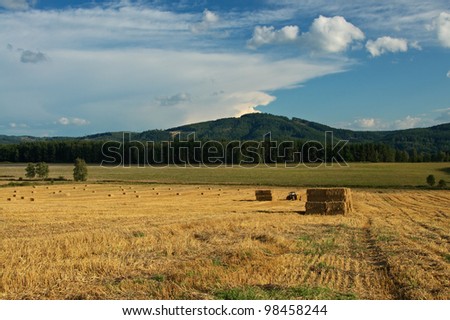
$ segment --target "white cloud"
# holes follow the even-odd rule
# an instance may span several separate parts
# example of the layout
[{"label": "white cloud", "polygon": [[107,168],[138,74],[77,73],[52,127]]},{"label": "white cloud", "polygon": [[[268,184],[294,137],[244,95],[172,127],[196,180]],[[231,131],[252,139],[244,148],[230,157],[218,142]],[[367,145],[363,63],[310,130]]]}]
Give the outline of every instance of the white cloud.
[{"label": "white cloud", "polygon": [[254,49],[262,45],[269,44],[280,44],[292,42],[297,42],[309,50],[330,53],[338,53],[347,50],[351,44],[365,38],[364,34],[359,28],[348,22],[342,16],[328,17],[320,16],[313,21],[308,32],[303,33],[299,35],[299,27],[291,25],[277,30],[272,26],[255,26],[252,38],[247,42],[247,46]]},{"label": "white cloud", "polygon": [[449,70],[446,75],[449,79],[450,77],[450,70]]},{"label": "white cloud", "polygon": [[57,123],[64,126],[73,125],[78,126],[82,126],[87,125],[90,123],[87,120],[79,118],[72,118],[62,117],[58,119]]},{"label": "white cloud", "polygon": [[447,109],[443,109],[435,110],[435,112],[440,112],[440,114],[435,120],[439,122],[439,123],[446,122],[450,122],[450,108],[445,108]]},{"label": "white cloud", "polygon": [[265,0],[278,8],[281,7],[294,13],[300,15],[308,16],[321,14],[327,16],[344,16],[356,24],[368,34],[374,34],[377,36],[381,34],[389,34],[396,37],[416,40],[425,45],[434,45],[436,38],[435,33],[429,32],[432,21],[438,17],[441,12],[449,10],[448,0],[374,0],[370,1],[364,0],[336,0],[332,1],[326,0],[303,1],[295,0]]},{"label": "white cloud", "polygon": [[10,122],[12,123],[9,123],[9,127],[13,129],[20,128],[28,128],[28,125],[26,124],[21,123],[19,124],[14,122]]},{"label": "white cloud", "polygon": [[302,37],[311,47],[317,50],[332,53],[338,53],[347,50],[354,41],[364,40],[365,36],[363,32],[359,28],[348,22],[341,16],[335,16],[330,18],[328,17],[320,16],[314,20],[310,28],[308,33],[303,34]]},{"label": "white cloud", "polygon": [[[0,7],[10,10],[26,10],[30,8],[30,1],[24,0],[0,0]],[[36,1],[31,1],[31,3],[34,3]]]},{"label": "white cloud", "polygon": [[59,124],[64,125],[68,125],[70,124],[70,120],[69,119],[65,117],[61,117],[58,121]]},{"label": "white cloud", "polygon": [[206,9],[203,12],[202,21],[198,23],[191,25],[190,28],[191,32],[196,33],[200,33],[205,32],[213,26],[219,22],[219,16],[215,13]]},{"label": "white cloud", "polygon": [[441,12],[438,18],[436,23],[437,31],[438,38],[441,44],[445,47],[450,48],[450,13],[445,12]]},{"label": "white cloud", "polygon": [[[388,130],[399,130],[420,127],[424,127],[436,124],[436,121],[443,121],[446,115],[444,111],[441,116],[443,118],[439,118],[435,121],[425,118],[422,116],[411,116],[409,115],[404,118],[390,121],[383,119],[374,118],[370,117],[357,119],[350,123],[345,124],[341,124],[340,126],[351,129],[356,130],[379,131]],[[450,108],[446,112],[450,113]]]},{"label": "white cloud", "polygon": [[299,27],[291,25],[292,26],[285,26],[279,30],[275,30],[273,26],[268,27],[264,26],[256,26],[254,29],[252,38],[247,42],[247,47],[254,49],[258,47],[266,44],[270,44],[283,43],[293,42],[297,40],[299,31]]},{"label": "white cloud", "polygon": [[[35,65],[35,68],[24,68],[10,56],[9,50],[0,51],[0,68],[3,74],[15,74],[13,78],[0,76],[0,105],[6,106],[3,115],[6,119],[27,118],[31,121],[44,123],[62,114],[75,114],[82,119],[95,119],[95,131],[128,130],[146,130],[150,128],[164,128],[189,122],[201,121],[233,116],[255,111],[255,107],[266,105],[275,99],[266,92],[293,86],[313,78],[342,71],[348,66],[340,62],[327,63],[297,59],[288,59],[277,61],[272,61],[259,55],[230,53],[219,54],[184,51],[145,49],[131,49],[124,50],[105,49],[92,51],[66,50],[51,50],[46,52],[53,57],[51,63]],[[77,123],[68,117],[64,117],[57,123],[66,126]]]},{"label": "white cloud", "polygon": [[393,127],[396,129],[405,129],[414,128],[419,126],[423,120],[422,118],[418,117],[413,117],[408,115],[408,116],[403,119],[397,120],[394,121],[394,123]]},{"label": "white cloud", "polygon": [[397,52],[406,52],[408,49],[408,44],[407,40],[403,39],[392,38],[387,36],[376,39],[375,41],[371,40],[367,41],[366,46],[367,51],[371,54],[372,57],[376,57],[388,52],[396,53]]},{"label": "white cloud", "polygon": [[420,51],[421,49],[422,51],[422,47],[418,41],[413,41],[409,43],[408,46],[412,48]]},{"label": "white cloud", "polygon": [[377,128],[379,124],[379,120],[378,120],[374,118],[362,118],[354,121],[354,125],[359,128],[364,129],[370,129]]}]

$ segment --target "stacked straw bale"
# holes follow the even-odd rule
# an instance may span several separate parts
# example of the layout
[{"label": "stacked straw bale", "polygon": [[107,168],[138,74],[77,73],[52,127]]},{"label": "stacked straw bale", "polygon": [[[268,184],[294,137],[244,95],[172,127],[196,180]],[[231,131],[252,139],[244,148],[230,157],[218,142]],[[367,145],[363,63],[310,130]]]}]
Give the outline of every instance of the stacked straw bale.
[{"label": "stacked straw bale", "polygon": [[307,191],[306,214],[316,214],[333,215],[350,213],[353,209],[352,200],[351,189],[347,188],[318,188],[316,189],[308,189]]},{"label": "stacked straw bale", "polygon": [[256,190],[255,192],[256,200],[259,201],[272,201],[272,194],[271,190]]}]

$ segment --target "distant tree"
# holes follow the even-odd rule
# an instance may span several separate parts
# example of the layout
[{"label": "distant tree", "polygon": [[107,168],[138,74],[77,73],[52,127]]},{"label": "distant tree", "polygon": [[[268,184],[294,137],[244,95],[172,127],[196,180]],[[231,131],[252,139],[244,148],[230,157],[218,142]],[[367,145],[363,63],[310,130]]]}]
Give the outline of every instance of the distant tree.
[{"label": "distant tree", "polygon": [[436,182],[436,180],[434,176],[435,175],[429,175],[426,179],[427,184],[431,186],[434,186]]},{"label": "distant tree", "polygon": [[35,164],[31,163],[28,163],[27,167],[25,169],[26,172],[25,175],[27,178],[34,178],[36,175],[36,168]]},{"label": "distant tree", "polygon": [[447,185],[445,180],[441,179],[440,181],[439,179],[438,186],[440,188],[446,188],[447,186]]},{"label": "distant tree", "polygon": [[78,158],[75,161],[75,166],[73,170],[73,176],[75,181],[86,181],[87,179],[88,173],[87,166],[85,160]]},{"label": "distant tree", "polygon": [[37,174],[39,178],[44,179],[45,179],[48,177],[49,173],[49,169],[48,164],[47,164],[44,162],[39,162],[35,167],[36,171],[36,175]]}]

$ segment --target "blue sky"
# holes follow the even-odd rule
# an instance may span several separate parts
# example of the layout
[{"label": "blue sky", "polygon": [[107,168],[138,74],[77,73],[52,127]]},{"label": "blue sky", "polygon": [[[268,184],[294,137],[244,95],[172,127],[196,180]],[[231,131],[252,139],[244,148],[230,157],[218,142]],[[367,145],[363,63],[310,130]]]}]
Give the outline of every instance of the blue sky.
[{"label": "blue sky", "polygon": [[337,127],[359,130],[388,130],[430,126],[450,121],[450,3],[446,0],[412,0],[344,1],[310,0],[216,1],[200,0],[160,1],[90,1],[0,0],[0,134],[17,135],[56,136],[62,135],[77,136],[107,131],[140,131],[257,112],[265,112],[310,120]]}]

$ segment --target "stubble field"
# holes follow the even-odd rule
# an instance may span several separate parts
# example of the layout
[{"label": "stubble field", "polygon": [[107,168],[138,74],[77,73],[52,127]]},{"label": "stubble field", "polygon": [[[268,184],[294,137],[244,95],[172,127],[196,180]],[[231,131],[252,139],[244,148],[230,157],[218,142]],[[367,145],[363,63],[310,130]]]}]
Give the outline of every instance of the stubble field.
[{"label": "stubble field", "polygon": [[[110,183],[106,184],[70,184],[11,187],[0,188],[0,299],[450,299],[450,195],[449,191],[423,190],[353,189],[354,213],[344,216],[304,215],[305,188],[271,187],[275,196],[272,202],[254,202],[255,186]],[[295,191],[302,195],[302,201],[283,201],[288,191]]]}]

